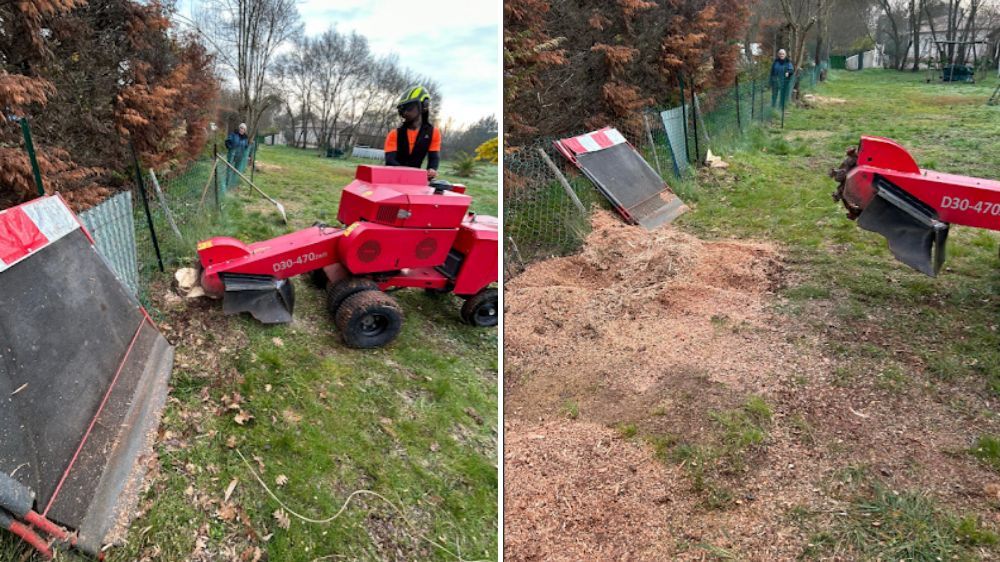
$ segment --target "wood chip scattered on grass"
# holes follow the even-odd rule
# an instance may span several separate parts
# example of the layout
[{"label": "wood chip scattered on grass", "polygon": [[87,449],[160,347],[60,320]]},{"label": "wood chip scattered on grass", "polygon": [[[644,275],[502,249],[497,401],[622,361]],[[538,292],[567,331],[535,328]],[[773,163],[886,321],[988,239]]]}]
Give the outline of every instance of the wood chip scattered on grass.
[{"label": "wood chip scattered on grass", "polygon": [[238,479],[234,478],[229,484],[226,489],[224,495],[224,502],[228,502],[238,483]]}]

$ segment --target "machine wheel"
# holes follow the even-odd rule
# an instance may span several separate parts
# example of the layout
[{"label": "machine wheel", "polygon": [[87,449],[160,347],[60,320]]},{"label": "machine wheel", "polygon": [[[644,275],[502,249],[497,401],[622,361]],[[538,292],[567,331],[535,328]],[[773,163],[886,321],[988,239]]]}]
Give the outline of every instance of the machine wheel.
[{"label": "machine wheel", "polygon": [[308,273],[311,284],[317,288],[321,289],[325,289],[328,284],[328,279],[323,269],[319,268]]},{"label": "machine wheel", "polygon": [[373,281],[367,278],[361,277],[350,277],[327,286],[327,311],[335,318],[342,303],[349,297],[357,293],[364,291],[378,291],[378,285]]},{"label": "machine wheel", "polygon": [[461,312],[461,318],[467,323],[479,327],[491,327],[497,325],[499,316],[498,301],[498,289],[490,288],[482,290],[467,300],[462,307]]},{"label": "machine wheel", "polygon": [[366,349],[383,346],[394,340],[401,330],[403,318],[402,310],[393,298],[378,290],[355,293],[344,300],[335,317],[335,322],[345,344],[350,347]]}]

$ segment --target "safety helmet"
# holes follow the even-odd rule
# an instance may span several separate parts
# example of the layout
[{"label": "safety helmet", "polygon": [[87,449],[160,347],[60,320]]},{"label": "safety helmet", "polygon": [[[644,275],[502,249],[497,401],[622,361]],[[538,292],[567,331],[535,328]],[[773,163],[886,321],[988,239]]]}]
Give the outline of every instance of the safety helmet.
[{"label": "safety helmet", "polygon": [[397,110],[401,113],[408,106],[413,103],[420,103],[422,113],[428,111],[430,100],[430,95],[425,87],[417,85],[409,88],[402,94],[397,103]]}]

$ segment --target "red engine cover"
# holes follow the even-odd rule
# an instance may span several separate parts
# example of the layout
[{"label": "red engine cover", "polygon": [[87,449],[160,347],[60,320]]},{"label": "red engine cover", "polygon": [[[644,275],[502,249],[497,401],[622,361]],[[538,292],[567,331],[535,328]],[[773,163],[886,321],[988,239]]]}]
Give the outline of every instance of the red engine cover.
[{"label": "red engine cover", "polygon": [[377,166],[358,166],[356,173],[356,179],[343,190],[338,213],[338,221],[348,225],[360,221],[407,228],[458,228],[471,203],[471,197],[464,194],[465,187],[457,184],[453,190],[437,194],[428,185],[426,171],[414,168]]},{"label": "red engine cover", "polygon": [[404,229],[366,222],[357,222],[344,230],[344,234],[338,243],[338,251],[341,261],[350,272],[356,275],[368,273],[387,272],[408,268],[431,267],[443,264],[450,248],[459,231],[451,229]]}]

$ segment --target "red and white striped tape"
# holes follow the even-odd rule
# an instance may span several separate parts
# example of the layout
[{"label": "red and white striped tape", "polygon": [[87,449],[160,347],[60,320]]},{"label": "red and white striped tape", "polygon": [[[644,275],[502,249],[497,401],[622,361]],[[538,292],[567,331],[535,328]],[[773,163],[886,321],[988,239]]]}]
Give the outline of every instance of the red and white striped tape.
[{"label": "red and white striped tape", "polygon": [[60,196],[45,196],[17,206],[0,211],[0,272],[1,272],[80,227],[80,224]]},{"label": "red and white striped tape", "polygon": [[628,142],[616,128],[606,127],[583,135],[559,140],[559,143],[574,154],[579,154],[597,151]]}]

